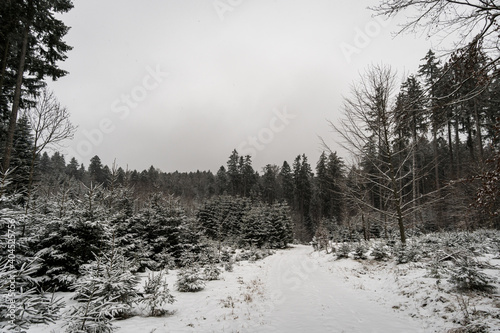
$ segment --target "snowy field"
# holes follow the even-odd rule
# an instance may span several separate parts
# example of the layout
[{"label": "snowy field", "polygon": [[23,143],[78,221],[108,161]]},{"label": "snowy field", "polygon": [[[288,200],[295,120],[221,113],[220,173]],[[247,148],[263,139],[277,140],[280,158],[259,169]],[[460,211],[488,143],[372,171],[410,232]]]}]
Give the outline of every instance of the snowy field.
[{"label": "snowy field", "polygon": [[[137,316],[113,323],[119,333],[182,332],[372,332],[386,333],[417,332],[463,332],[450,330],[461,326],[467,318],[489,326],[489,332],[500,332],[500,298],[497,290],[491,293],[464,293],[452,292],[446,281],[428,277],[428,269],[418,262],[396,265],[395,261],[355,260],[351,258],[337,259],[335,255],[315,251],[309,246],[296,245],[289,249],[278,251],[273,255],[256,262],[243,261],[235,263],[233,272],[223,272],[220,280],[208,281],[205,289],[195,293],[182,293],[175,290],[176,270],[171,270],[166,278],[176,302],[165,307],[170,313],[162,317]],[[64,332],[61,322],[51,326],[33,325],[28,332],[47,333]],[[486,258],[488,263],[487,274],[498,277],[499,258]],[[73,304],[69,294],[62,294],[67,300],[68,307]]]}]

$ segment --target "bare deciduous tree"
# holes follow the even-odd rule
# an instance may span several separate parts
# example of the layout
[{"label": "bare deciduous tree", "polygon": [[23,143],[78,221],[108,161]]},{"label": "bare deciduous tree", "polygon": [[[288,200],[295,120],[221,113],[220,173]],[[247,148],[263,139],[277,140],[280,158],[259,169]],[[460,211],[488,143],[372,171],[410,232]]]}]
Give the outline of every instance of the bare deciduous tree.
[{"label": "bare deciduous tree", "polygon": [[45,87],[38,98],[35,106],[26,112],[33,134],[33,146],[31,160],[29,179],[29,189],[31,187],[33,180],[35,162],[40,153],[46,148],[60,146],[63,141],[69,139],[73,138],[76,127],[70,122],[70,114],[66,107],[61,106],[54,94]]},{"label": "bare deciduous tree", "polygon": [[[402,244],[406,242],[405,226],[409,217],[414,216],[415,211],[422,208],[410,189],[419,181],[412,170],[412,158],[416,143],[405,144],[398,141],[403,140],[398,133],[396,126],[395,100],[396,78],[395,72],[386,66],[371,66],[352,88],[350,97],[344,99],[343,117],[338,124],[330,122],[331,127],[343,138],[342,146],[358,159],[356,164],[350,170],[356,174],[356,179],[363,184],[364,191],[354,187],[352,193],[346,193],[350,200],[355,202],[357,206],[368,208],[368,212],[379,212],[381,221],[396,220],[398,227]],[[420,173],[419,178],[425,176]]]},{"label": "bare deciduous tree", "polygon": [[493,61],[497,63],[500,59],[500,46],[498,42],[500,30],[499,22],[500,12],[500,4],[495,0],[382,0],[379,5],[370,8],[380,14],[388,16],[395,16],[399,13],[404,11],[409,14],[407,22],[402,25],[399,33],[410,31],[422,31],[426,32],[428,36],[448,34],[458,34],[459,39],[455,46],[457,49],[467,47],[467,44],[474,39],[479,40],[484,40],[485,44],[485,48],[489,49],[497,54]]}]

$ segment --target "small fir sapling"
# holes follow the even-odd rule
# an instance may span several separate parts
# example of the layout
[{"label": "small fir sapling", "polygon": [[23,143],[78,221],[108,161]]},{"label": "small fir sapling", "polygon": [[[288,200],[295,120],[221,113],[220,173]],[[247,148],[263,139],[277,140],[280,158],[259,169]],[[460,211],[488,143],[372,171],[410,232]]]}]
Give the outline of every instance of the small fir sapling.
[{"label": "small fir sapling", "polygon": [[376,243],[373,247],[371,253],[375,260],[380,261],[388,260],[386,259],[389,258],[390,254],[388,247],[383,245],[382,243]]},{"label": "small fir sapling", "polygon": [[449,281],[453,284],[460,290],[467,290],[490,291],[494,290],[496,288],[493,284],[495,280],[479,270],[478,271],[477,265],[474,261],[467,257],[457,261],[455,267],[450,270],[450,277]]},{"label": "small fir sapling", "polygon": [[204,279],[208,281],[213,280],[217,280],[220,278],[220,274],[222,273],[220,268],[219,268],[215,265],[212,264],[204,267],[203,272]]},{"label": "small fir sapling", "polygon": [[130,271],[130,262],[114,246],[114,240],[111,249],[88,264],[82,266],[82,275],[75,284],[75,294],[74,298],[79,301],[79,305],[74,307],[70,312],[66,322],[67,332],[90,332],[105,333],[113,331],[112,320],[116,318],[125,318],[131,314],[131,305],[137,298],[137,292],[135,288],[138,283],[138,279]]},{"label": "small fir sapling", "polygon": [[336,252],[337,256],[337,259],[346,258],[348,258],[348,256],[351,251],[351,246],[347,243],[342,243]]},{"label": "small fir sapling", "polygon": [[355,247],[354,252],[354,259],[359,259],[363,260],[368,258],[367,257],[365,253],[367,250],[366,246],[362,243],[358,243]]},{"label": "small fir sapling", "polygon": [[144,290],[143,294],[139,295],[137,303],[141,304],[145,304],[148,311],[148,316],[162,316],[168,312],[160,307],[166,304],[170,304],[174,303],[175,299],[170,293],[165,277],[166,272],[162,270],[155,275],[154,272],[149,273],[144,285]]},{"label": "small fir sapling", "polygon": [[199,268],[195,266],[196,267],[186,267],[181,269],[178,273],[178,278],[176,283],[178,291],[183,292],[195,292],[203,290],[205,287],[205,282]]},{"label": "small fir sapling", "polygon": [[229,261],[224,264],[224,267],[225,271],[229,272],[233,272],[234,267],[233,266],[233,261]]}]

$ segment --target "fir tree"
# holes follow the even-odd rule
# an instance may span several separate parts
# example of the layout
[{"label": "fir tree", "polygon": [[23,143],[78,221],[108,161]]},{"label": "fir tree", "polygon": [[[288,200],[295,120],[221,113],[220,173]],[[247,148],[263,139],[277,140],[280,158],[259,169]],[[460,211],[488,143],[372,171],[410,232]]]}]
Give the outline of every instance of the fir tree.
[{"label": "fir tree", "polygon": [[293,177],[290,166],[289,165],[285,160],[280,170],[279,177],[281,185],[283,192],[283,197],[290,206],[293,207],[294,205],[294,186]]}]

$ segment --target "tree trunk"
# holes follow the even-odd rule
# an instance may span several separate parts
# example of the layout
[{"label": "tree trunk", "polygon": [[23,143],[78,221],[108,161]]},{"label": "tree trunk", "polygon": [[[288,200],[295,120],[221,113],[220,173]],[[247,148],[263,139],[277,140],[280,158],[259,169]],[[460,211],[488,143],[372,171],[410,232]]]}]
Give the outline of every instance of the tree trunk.
[{"label": "tree trunk", "polygon": [[0,97],[2,96],[3,86],[3,85],[7,63],[8,56],[10,45],[10,41],[7,41],[5,47],[4,55],[3,55],[2,59],[0,75]]},{"label": "tree trunk", "polygon": [[480,119],[478,110],[477,101],[478,100],[474,99],[474,113],[476,129],[477,135],[479,158],[480,163],[482,164],[484,157],[483,143],[481,129]]},{"label": "tree trunk", "polygon": [[[453,146],[452,133],[452,126],[451,121],[449,118],[447,123],[448,139],[448,148],[449,152],[450,164],[452,172],[455,171],[454,158]],[[452,175],[450,175],[450,178],[454,176]]]},{"label": "tree trunk", "polygon": [[417,147],[417,143],[416,122],[415,117],[413,117],[412,140],[413,140],[412,157],[412,196],[413,202],[412,207],[413,205],[413,228],[415,229],[417,221],[417,209],[418,205],[417,200],[417,159],[416,155]]},{"label": "tree trunk", "polygon": [[9,168],[10,164],[14,135],[16,127],[18,110],[19,110],[20,101],[25,62],[28,44],[29,28],[28,26],[25,26],[22,47],[19,60],[19,66],[17,76],[13,102],[12,109],[10,116],[6,142],[3,160],[3,170],[4,172]]},{"label": "tree trunk", "polygon": [[458,116],[457,114],[455,121],[454,127],[455,135],[455,144],[456,164],[456,177],[457,179],[461,177],[461,169],[460,146],[459,127],[459,121]]}]

